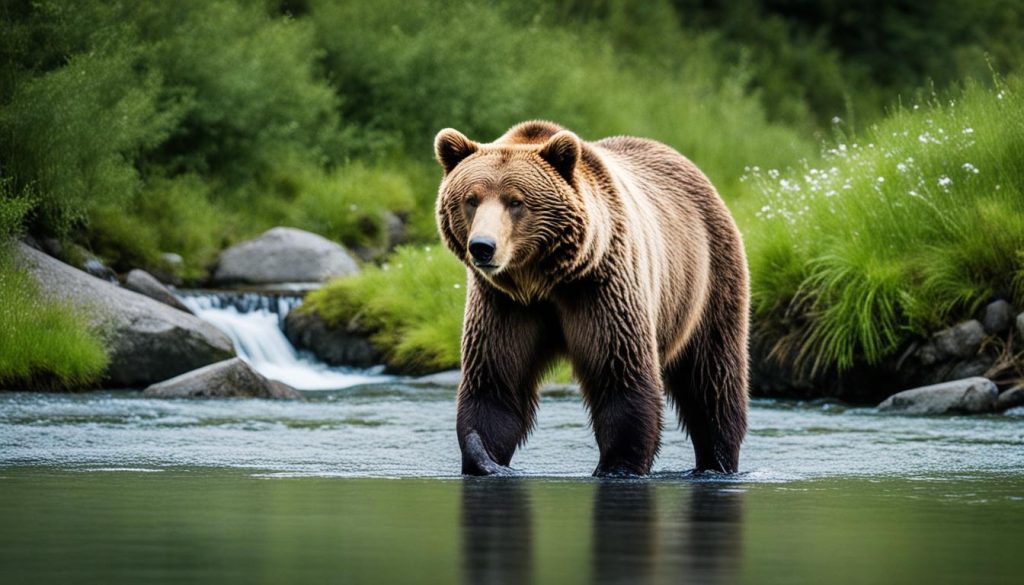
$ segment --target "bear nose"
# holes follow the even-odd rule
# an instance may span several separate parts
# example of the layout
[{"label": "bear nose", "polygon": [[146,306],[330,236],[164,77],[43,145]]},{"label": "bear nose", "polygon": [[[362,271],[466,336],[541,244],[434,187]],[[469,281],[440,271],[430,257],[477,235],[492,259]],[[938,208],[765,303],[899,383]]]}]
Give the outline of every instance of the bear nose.
[{"label": "bear nose", "polygon": [[469,251],[473,258],[476,262],[485,264],[490,262],[494,255],[496,248],[496,244],[494,239],[486,236],[476,236],[471,239],[469,243]]}]

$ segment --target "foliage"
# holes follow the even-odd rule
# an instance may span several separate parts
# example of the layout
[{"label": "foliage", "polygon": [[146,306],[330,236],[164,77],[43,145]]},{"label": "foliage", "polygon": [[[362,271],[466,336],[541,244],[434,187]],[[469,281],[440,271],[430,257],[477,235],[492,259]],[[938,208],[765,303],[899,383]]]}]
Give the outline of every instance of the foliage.
[{"label": "foliage", "polygon": [[107,359],[102,342],[96,331],[91,328],[83,314],[67,304],[42,298],[28,274],[14,266],[9,249],[5,246],[0,252],[0,348],[0,388],[25,389],[39,388],[50,389],[78,388],[96,382],[105,370]]},{"label": "foliage", "polygon": [[767,326],[789,328],[780,351],[794,351],[813,367],[849,367],[860,357],[874,363],[892,352],[911,334],[923,334],[953,320],[968,317],[986,301],[999,296],[1024,305],[1024,290],[1019,279],[1024,238],[1024,90],[1022,78],[1011,78],[990,91],[972,82],[951,100],[934,97],[924,105],[898,109],[859,139],[842,136],[820,164],[783,172],[751,168],[750,179],[762,189],[761,209],[745,223],[753,281],[755,315]]},{"label": "foliage", "polygon": [[367,326],[378,331],[373,341],[388,353],[388,363],[407,371],[417,371],[457,367],[465,293],[465,267],[445,249],[434,246],[420,247],[399,247],[387,262],[378,267],[369,267],[356,277],[336,280],[319,290],[309,294],[303,309],[315,311],[330,323],[345,323],[355,315]]}]

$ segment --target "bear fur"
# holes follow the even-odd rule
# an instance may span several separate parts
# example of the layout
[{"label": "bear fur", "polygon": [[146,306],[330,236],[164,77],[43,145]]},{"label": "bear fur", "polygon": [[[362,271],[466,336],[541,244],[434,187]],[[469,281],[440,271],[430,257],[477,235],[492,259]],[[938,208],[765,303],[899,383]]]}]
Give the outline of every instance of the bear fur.
[{"label": "bear fur", "polygon": [[680,422],[692,439],[697,471],[735,472],[746,428],[748,353],[748,271],[740,233],[713,185],[693,163],[669,147],[655,141],[623,136],[588,143],[551,122],[534,121],[519,124],[491,144],[475,143],[454,129],[441,130],[435,141],[435,153],[444,170],[436,208],[440,233],[447,247],[467,265],[467,293],[462,345],[462,374],[457,401],[457,429],[464,475],[506,473],[515,449],[525,441],[534,424],[540,378],[558,357],[567,356],[579,381],[600,452],[595,476],[647,475],[659,448],[664,396],[674,403]]}]

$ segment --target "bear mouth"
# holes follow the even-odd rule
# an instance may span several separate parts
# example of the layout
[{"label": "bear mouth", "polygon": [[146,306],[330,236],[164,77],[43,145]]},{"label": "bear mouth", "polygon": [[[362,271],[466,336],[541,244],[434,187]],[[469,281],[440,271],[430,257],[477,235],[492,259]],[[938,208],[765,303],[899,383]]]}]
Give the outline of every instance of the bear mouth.
[{"label": "bear mouth", "polygon": [[479,263],[474,261],[473,266],[485,272],[490,273],[495,272],[499,267],[498,265],[489,263]]}]

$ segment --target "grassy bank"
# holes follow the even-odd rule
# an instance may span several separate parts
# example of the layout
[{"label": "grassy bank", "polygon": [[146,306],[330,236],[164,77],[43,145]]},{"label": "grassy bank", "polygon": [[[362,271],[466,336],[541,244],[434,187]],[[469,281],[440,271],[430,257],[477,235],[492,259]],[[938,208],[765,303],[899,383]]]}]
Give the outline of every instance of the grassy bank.
[{"label": "grassy bank", "polygon": [[776,340],[778,353],[794,355],[809,368],[847,368],[859,359],[874,363],[894,352],[909,336],[926,334],[952,322],[971,317],[982,304],[999,297],[1024,307],[1024,83],[1017,77],[988,90],[972,83],[964,92],[898,110],[861,136],[840,137],[820,163],[786,171],[752,169],[749,178],[761,191],[756,216],[744,222],[753,280],[754,316],[762,333]]},{"label": "grassy bank", "polygon": [[0,348],[0,389],[28,390],[41,389],[50,390],[73,389],[88,386],[99,380],[108,362],[100,334],[89,326],[84,314],[65,303],[51,301],[43,298],[29,275],[15,266],[6,244],[0,244]]},{"label": "grassy bank", "polygon": [[[807,368],[847,368],[859,360],[875,362],[889,355],[911,336],[924,334],[971,315],[984,303],[999,296],[1024,307],[1024,158],[1024,82],[1015,77],[989,89],[974,84],[952,96],[898,109],[860,136],[843,136],[841,121],[836,136],[819,159],[783,171],[753,165],[744,179],[751,194],[738,213],[751,264],[755,330],[775,341],[779,354],[796,354]],[[401,364],[442,368],[457,365],[459,332],[463,308],[464,269],[444,248],[405,248],[382,267],[331,285],[310,297],[310,307],[337,322],[357,313],[381,329],[375,340]]]}]

